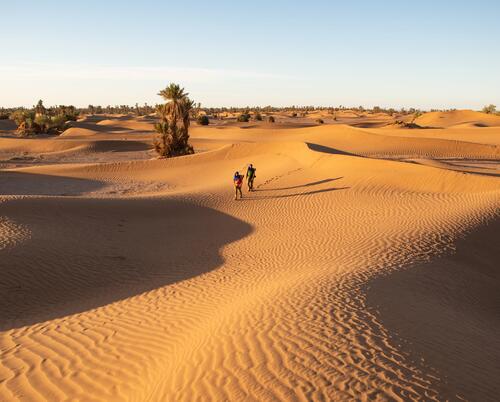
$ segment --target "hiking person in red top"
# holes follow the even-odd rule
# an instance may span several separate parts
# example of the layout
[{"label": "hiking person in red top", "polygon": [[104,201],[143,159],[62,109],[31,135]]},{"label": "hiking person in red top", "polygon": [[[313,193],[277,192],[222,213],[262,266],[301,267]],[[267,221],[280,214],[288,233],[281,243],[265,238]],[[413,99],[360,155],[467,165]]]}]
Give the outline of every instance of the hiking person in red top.
[{"label": "hiking person in red top", "polygon": [[240,175],[238,171],[234,174],[233,180],[235,188],[235,200],[239,199],[238,198],[238,192],[240,196],[240,200],[242,197],[242,190],[241,190],[243,182],[243,175]]}]

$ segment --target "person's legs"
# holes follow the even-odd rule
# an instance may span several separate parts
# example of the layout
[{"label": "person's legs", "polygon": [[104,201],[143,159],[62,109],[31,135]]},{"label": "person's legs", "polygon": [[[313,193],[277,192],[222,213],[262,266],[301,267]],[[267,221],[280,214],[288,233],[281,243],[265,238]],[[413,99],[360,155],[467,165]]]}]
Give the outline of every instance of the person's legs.
[{"label": "person's legs", "polygon": [[237,186],[235,186],[235,200],[239,199],[238,198],[238,193],[240,196],[240,198],[242,198],[242,194],[241,187]]}]

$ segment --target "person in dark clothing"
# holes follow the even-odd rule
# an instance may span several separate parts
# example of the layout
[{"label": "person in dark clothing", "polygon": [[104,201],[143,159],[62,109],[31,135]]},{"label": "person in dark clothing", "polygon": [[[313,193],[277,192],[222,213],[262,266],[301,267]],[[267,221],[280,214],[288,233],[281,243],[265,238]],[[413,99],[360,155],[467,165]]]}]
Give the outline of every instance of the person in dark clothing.
[{"label": "person in dark clothing", "polygon": [[256,168],[254,168],[252,164],[249,164],[246,174],[248,189],[248,191],[253,191],[253,188],[254,180],[256,176]]}]

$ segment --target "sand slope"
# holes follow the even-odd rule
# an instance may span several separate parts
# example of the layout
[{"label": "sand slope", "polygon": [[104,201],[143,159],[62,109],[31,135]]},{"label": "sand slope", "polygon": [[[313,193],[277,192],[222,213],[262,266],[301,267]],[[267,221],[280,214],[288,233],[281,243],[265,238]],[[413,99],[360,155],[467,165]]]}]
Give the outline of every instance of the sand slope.
[{"label": "sand slope", "polygon": [[[439,164],[442,158],[498,160],[496,145],[444,139],[391,136],[340,125],[290,129],[194,128],[193,138],[211,149],[207,152],[169,160],[142,160],[101,163],[36,164],[0,171],[0,267],[3,279],[0,283],[0,400],[257,400],[496,400],[499,390],[499,281],[496,265],[500,191],[500,178],[478,172],[472,174],[397,160],[416,156]],[[249,161],[257,166],[256,190],[235,203],[230,182],[233,171],[243,170]]]},{"label": "sand slope", "polygon": [[415,121],[418,125],[430,127],[444,127],[444,128],[456,126],[463,127],[463,126],[470,127],[483,127],[500,126],[500,116],[469,110],[453,110],[455,111],[441,112],[428,112],[417,118]]}]

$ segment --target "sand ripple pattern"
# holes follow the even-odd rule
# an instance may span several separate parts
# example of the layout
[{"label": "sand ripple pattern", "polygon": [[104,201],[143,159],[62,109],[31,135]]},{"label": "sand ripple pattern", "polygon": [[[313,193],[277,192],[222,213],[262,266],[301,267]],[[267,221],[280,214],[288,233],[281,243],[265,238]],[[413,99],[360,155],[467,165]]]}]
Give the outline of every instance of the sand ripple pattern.
[{"label": "sand ripple pattern", "polygon": [[[426,167],[309,151],[307,158],[275,154],[255,157],[273,164],[273,171],[258,171],[259,188],[242,202],[233,202],[222,181],[156,198],[131,200],[31,199],[0,205],[8,221],[0,221],[0,230],[15,232],[12,222],[30,230],[31,236],[25,240],[36,260],[27,260],[30,254],[20,242],[10,251],[0,250],[3,269],[14,266],[12,278],[30,274],[40,283],[41,298],[32,297],[30,311],[2,309],[0,400],[74,400],[91,401],[114,400],[253,400],[257,401],[356,400],[439,400],[469,399],[447,384],[446,375],[427,362],[413,359],[408,347],[385,327],[378,311],[367,303],[365,288],[372,280],[453,253],[457,239],[472,229],[498,218],[499,194],[497,179],[463,175]],[[486,384],[469,391],[487,401],[495,384]],[[407,180],[397,186],[392,178],[394,169],[401,169]],[[51,295],[51,285],[61,274],[60,293]],[[47,300],[58,308],[35,307]],[[246,160],[235,157],[234,167]],[[56,217],[65,214],[66,226]]]}]

